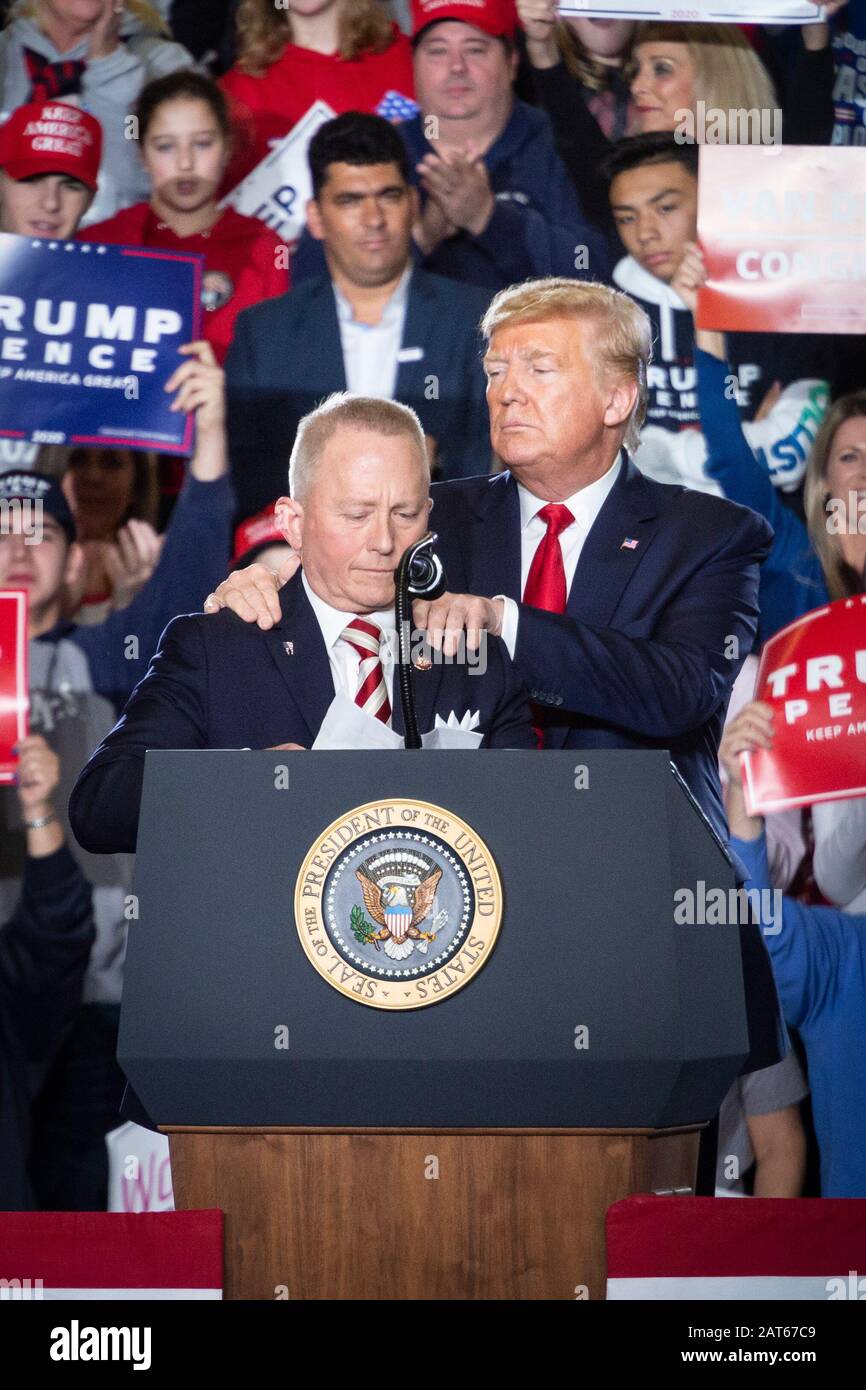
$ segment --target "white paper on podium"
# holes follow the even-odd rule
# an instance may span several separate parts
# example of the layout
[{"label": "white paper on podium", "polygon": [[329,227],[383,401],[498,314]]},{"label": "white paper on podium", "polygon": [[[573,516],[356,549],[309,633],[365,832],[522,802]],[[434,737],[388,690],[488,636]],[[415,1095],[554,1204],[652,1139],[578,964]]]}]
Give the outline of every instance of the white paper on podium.
[{"label": "white paper on podium", "polygon": [[679,0],[562,0],[557,9],[563,16],[649,20],[686,20],[695,22],[805,24],[821,21],[824,17],[823,7],[818,8],[807,0],[692,0],[685,5]]},{"label": "white paper on podium", "polygon": [[256,217],[272,229],[289,246],[299,239],[306,223],[306,204],[312,196],[312,180],[307,160],[308,147],[319,127],[336,114],[326,102],[317,100],[287,135],[276,144],[272,150],[224,199],[221,206],[232,206],[241,214]]},{"label": "white paper on podium", "polygon": [[[343,692],[337,692],[325,716],[312,750],[352,750],[399,749],[404,747],[404,737],[386,726],[379,720],[365,713]],[[422,735],[423,749],[476,749],[482,743],[483,735],[469,727],[479,716],[468,711],[460,718],[452,711],[445,722],[437,715],[434,729]]]}]

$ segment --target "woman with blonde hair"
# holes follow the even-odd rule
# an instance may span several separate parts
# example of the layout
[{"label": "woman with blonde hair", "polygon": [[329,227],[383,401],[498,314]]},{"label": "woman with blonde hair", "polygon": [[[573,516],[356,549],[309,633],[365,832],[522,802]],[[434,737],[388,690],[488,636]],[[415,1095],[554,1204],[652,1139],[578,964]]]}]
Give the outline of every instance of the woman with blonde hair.
[{"label": "woman with blonde hair", "polygon": [[287,134],[318,99],[326,102],[337,115],[354,109],[401,120],[414,113],[412,58],[409,40],[390,19],[379,0],[289,0],[277,7],[272,0],[242,0],[237,13],[238,61],[220,81],[233,106],[237,152],[227,182],[234,183],[267,155],[271,144]]},{"label": "woman with blonde hair", "polygon": [[[735,24],[662,23],[653,21],[639,24],[634,37],[631,84],[639,132],[684,129],[689,140],[703,143],[703,131],[694,124],[699,100],[706,111],[743,112],[766,113],[766,117],[745,127],[738,120],[732,128],[717,129],[711,136],[713,143],[768,143],[823,144],[829,141],[833,121],[832,92],[833,72],[828,23],[801,26],[802,41],[789,82],[784,82],[784,64],[763,30],[757,36],[761,55]],[[832,0],[827,9],[840,8]],[[691,123],[682,119],[689,112]]]},{"label": "woman with blonde hair", "polygon": [[143,87],[151,78],[191,65],[192,59],[184,48],[170,41],[160,13],[144,0],[18,0],[0,37],[0,119],[6,119],[16,107],[34,100],[60,100],[85,107],[102,125],[104,141],[97,195],[86,216],[85,223],[98,221],[148,195],[149,183],[138,158],[137,143],[128,118]]}]

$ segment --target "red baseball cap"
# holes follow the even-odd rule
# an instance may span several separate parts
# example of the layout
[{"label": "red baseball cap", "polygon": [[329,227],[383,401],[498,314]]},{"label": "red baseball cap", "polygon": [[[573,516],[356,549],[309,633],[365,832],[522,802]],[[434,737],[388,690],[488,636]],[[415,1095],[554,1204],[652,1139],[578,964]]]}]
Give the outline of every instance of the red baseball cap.
[{"label": "red baseball cap", "polygon": [[464,22],[494,37],[506,36],[513,39],[516,28],[516,13],[514,0],[412,0],[412,33],[414,39],[432,23],[447,20]]},{"label": "red baseball cap", "polygon": [[238,568],[242,562],[250,565],[264,549],[273,544],[289,545],[285,537],[278,527],[275,518],[274,504],[270,504],[260,512],[246,519],[237,526],[234,538],[234,546],[231,569]]},{"label": "red baseball cap", "polygon": [[17,108],[0,128],[0,166],[12,179],[21,180],[41,174],[66,174],[79,180],[91,189],[96,190],[102,150],[102,129],[98,119],[78,107],[56,101],[31,103]]}]

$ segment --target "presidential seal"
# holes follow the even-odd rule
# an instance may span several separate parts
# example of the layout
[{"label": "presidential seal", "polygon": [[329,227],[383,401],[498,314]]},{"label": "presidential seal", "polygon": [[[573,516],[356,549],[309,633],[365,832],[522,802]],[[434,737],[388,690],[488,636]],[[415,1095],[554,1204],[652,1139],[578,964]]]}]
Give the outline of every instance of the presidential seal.
[{"label": "presidential seal", "polygon": [[318,973],[337,990],[356,1002],[382,1009],[413,1009],[444,1000],[466,984],[486,962],[495,942],[502,918],[502,891],[499,876],[488,848],[470,826],[446,809],[421,801],[396,799],[372,802],[348,812],[325,829],[305,857],[295,886],[295,919],[303,949]]}]

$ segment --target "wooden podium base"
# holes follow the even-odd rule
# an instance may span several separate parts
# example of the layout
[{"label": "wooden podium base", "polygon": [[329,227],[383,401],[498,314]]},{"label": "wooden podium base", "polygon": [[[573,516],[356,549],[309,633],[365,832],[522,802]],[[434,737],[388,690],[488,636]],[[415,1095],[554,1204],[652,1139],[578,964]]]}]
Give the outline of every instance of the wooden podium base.
[{"label": "wooden podium base", "polygon": [[609,1205],[633,1193],[694,1189],[699,1129],[665,1131],[290,1129],[167,1127],[176,1209],[221,1208],[225,1214],[225,1297],[229,1299],[440,1300],[605,1298],[604,1217]]}]

